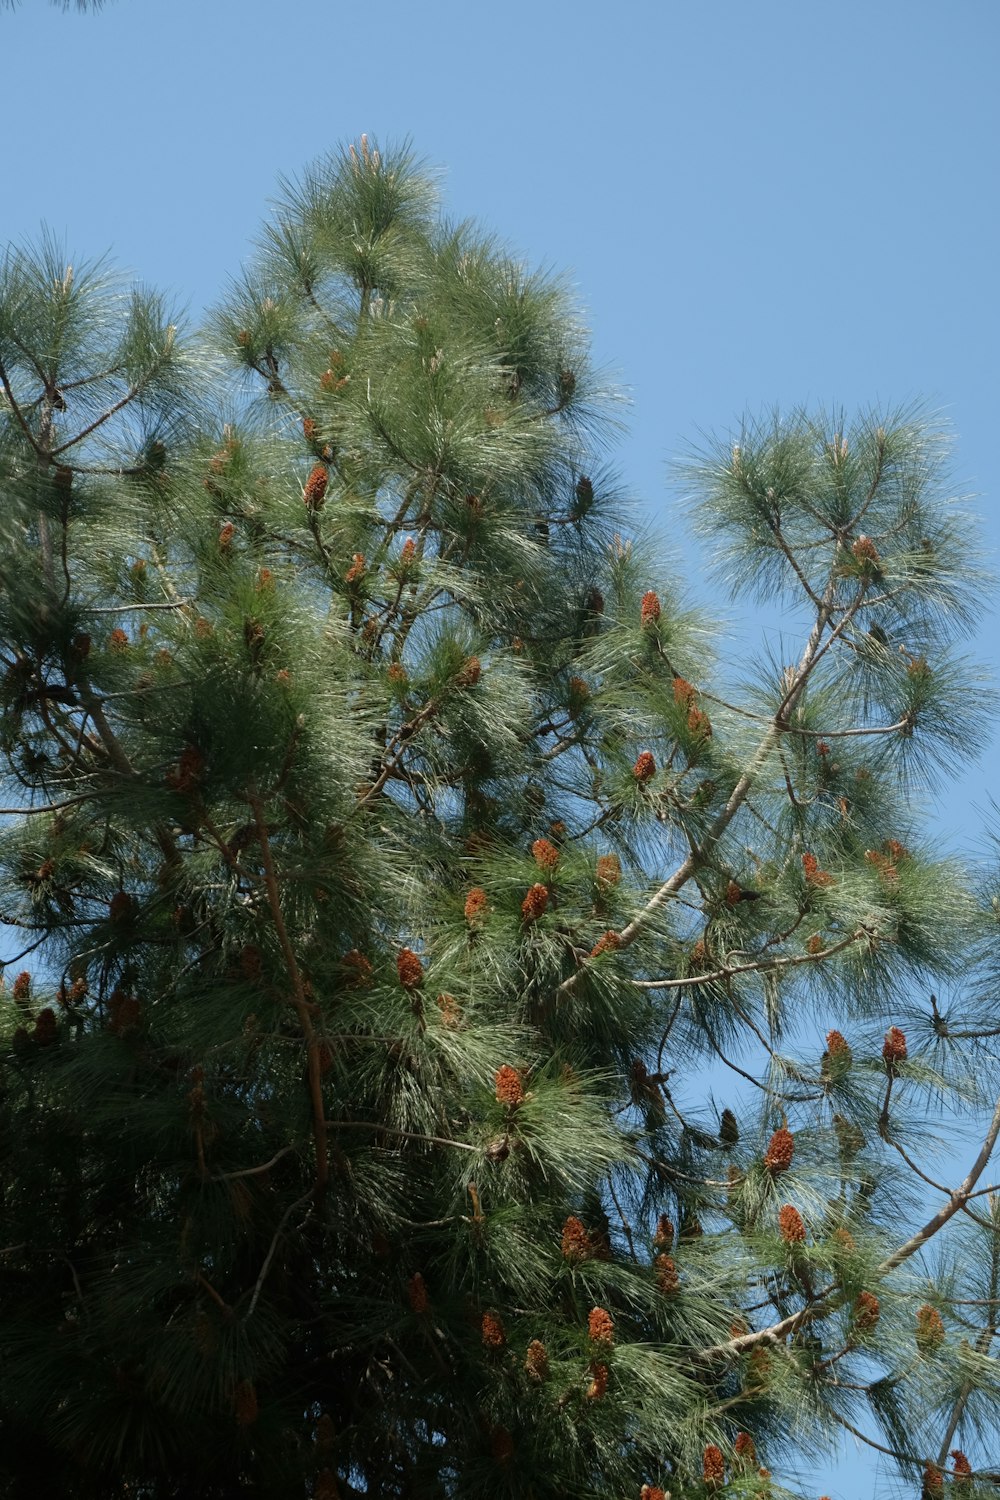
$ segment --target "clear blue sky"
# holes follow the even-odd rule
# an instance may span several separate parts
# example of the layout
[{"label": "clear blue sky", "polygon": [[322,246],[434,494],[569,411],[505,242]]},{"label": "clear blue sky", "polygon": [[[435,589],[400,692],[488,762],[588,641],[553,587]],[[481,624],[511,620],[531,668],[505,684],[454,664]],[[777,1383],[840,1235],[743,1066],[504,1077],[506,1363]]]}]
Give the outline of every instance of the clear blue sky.
[{"label": "clear blue sky", "polygon": [[[4,148],[0,168],[0,243],[33,237],[44,220],[79,257],[108,250],[146,282],[171,291],[197,317],[245,257],[277,178],[363,130],[382,139],[406,136],[442,171],[448,211],[487,222],[529,260],[568,272],[588,315],[598,363],[616,371],[633,399],[618,463],[652,524],[697,567],[671,507],[668,464],[703,429],[729,426],[746,409],[811,402],[855,405],[925,396],[955,427],[957,485],[978,494],[990,547],[1000,544],[998,440],[1000,13],[996,0],[631,0],[511,0],[491,6],[472,0],[380,0],[113,0],[97,15],[64,14],[44,0],[22,0],[18,11],[0,10]],[[935,810],[956,843],[976,847],[992,779],[985,761],[944,792]],[[818,1470],[815,1489],[849,1500],[896,1493],[865,1457]],[[986,622],[976,650],[996,660],[996,620]]]}]

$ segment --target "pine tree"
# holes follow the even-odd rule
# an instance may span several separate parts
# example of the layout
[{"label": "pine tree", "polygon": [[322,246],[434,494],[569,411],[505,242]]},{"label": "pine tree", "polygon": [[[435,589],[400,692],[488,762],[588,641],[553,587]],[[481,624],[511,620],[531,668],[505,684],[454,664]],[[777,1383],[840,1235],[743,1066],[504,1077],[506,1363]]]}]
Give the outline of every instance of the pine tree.
[{"label": "pine tree", "polygon": [[[4,786],[0,881],[8,988],[0,1001],[3,1242],[0,1246],[0,1474],[11,1497],[508,1496],[531,1500],[793,1495],[795,1459],[856,1429],[894,1457],[911,1493],[997,1494],[995,1319],[1000,1293],[1000,1199],[986,1190],[999,1110],[960,1189],[939,1185],[929,1150],[936,1114],[989,1120],[995,1079],[995,899],[936,849],[912,791],[980,744],[984,699],[975,673],[954,650],[984,596],[972,526],[948,498],[940,441],[917,413],[774,417],[691,460],[692,507],[737,588],[807,620],[797,647],[727,692],[712,659],[713,629],[636,538],[604,451],[614,414],[565,291],[476,230],[442,221],[430,178],[404,149],[382,154],[364,139],[285,188],[254,263],[203,334],[187,335],[158,298],[128,289],[102,264],[69,269],[53,245],[8,256],[0,286],[0,556]],[[734,1079],[722,1110],[699,1098],[707,1076]]]}]

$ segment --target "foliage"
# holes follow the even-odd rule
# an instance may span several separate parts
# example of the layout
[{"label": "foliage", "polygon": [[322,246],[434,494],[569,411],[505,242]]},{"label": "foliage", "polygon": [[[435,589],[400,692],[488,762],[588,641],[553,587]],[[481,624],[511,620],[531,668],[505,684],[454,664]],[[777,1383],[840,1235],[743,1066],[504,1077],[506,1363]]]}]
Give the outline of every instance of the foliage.
[{"label": "foliage", "polygon": [[[1000,1204],[983,1176],[1000,1117],[960,1191],[933,1181],[934,1119],[988,1113],[996,1080],[992,995],[955,990],[997,918],[929,837],[912,790],[978,747],[984,696],[955,646],[983,598],[972,525],[948,498],[940,439],[916,412],[774,417],[691,459],[692,509],[736,587],[808,616],[794,662],[748,664],[744,688],[725,692],[711,658],[714,630],[645,556],[603,455],[614,414],[565,291],[473,228],[441,221],[430,179],[405,149],[381,155],[364,139],[286,187],[253,266],[197,338],[101,264],[69,269],[53,244],[7,256],[0,292],[4,821],[0,865],[9,985],[2,1001],[1,1474],[12,1497],[331,1496],[691,1497],[795,1494],[795,1457],[857,1428],[893,1455],[912,1491],[994,1495]],[[710,1066],[735,1079],[723,1110],[699,1095]]]}]

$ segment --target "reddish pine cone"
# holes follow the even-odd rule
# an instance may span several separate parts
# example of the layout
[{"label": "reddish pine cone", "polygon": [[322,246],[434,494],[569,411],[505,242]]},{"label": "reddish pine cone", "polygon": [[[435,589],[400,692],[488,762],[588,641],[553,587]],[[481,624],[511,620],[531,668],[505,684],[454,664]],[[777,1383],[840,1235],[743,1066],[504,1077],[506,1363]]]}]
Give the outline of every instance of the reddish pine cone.
[{"label": "reddish pine cone", "polygon": [[867,563],[877,565],[880,560],[878,552],[871,538],[862,532],[853,544],[851,550],[853,555],[857,561],[863,564]]},{"label": "reddish pine cone", "polygon": [[473,655],[466,660],[454,679],[456,686],[462,688],[471,687],[477,684],[480,679],[482,669],[480,660]]},{"label": "reddish pine cone", "polygon": [[491,1436],[491,1452],[494,1459],[498,1464],[508,1464],[515,1453],[514,1439],[508,1429],[502,1426],[498,1426],[493,1429]]},{"label": "reddish pine cone", "polygon": [[818,888],[830,886],[833,882],[833,876],[826,871],[820,868],[817,857],[809,852],[802,854],[802,862],[805,880],[808,885]]},{"label": "reddish pine cone", "polygon": [[878,1297],[873,1293],[863,1290],[858,1296],[855,1303],[853,1315],[853,1328],[859,1334],[866,1334],[874,1330],[880,1319],[880,1305]]},{"label": "reddish pine cone", "polygon": [[364,553],[357,552],[352,555],[352,563],[343,576],[347,585],[354,585],[360,583],[365,577],[367,570],[367,563]]},{"label": "reddish pine cone", "polygon": [[411,1307],[414,1313],[421,1314],[427,1311],[429,1304],[429,1298],[424,1278],[420,1272],[415,1272],[408,1281],[408,1294]]},{"label": "reddish pine cone", "polygon": [[905,1061],[908,1054],[905,1035],[900,1028],[893,1026],[886,1033],[882,1053],[884,1059],[890,1070],[895,1063]]},{"label": "reddish pine cone", "polygon": [[414,560],[416,552],[416,545],[413,538],[408,536],[403,545],[400,553],[399,562],[404,567],[408,567]]},{"label": "reddish pine cone", "polygon": [[945,1340],[946,1334],[944,1324],[937,1310],[928,1304],[924,1304],[917,1312],[915,1338],[918,1350],[922,1353],[929,1353],[939,1348]]},{"label": "reddish pine cone", "polygon": [[224,552],[229,551],[235,534],[235,525],[231,522],[226,522],[221,528],[219,533],[218,540],[219,549]]},{"label": "reddish pine cone", "polygon": [[943,1472],[936,1464],[929,1460],[925,1463],[922,1488],[922,1500],[936,1500],[944,1494]]},{"label": "reddish pine cone", "polygon": [[12,988],[12,997],[15,1002],[23,1003],[30,998],[31,986],[31,974],[27,971],[21,971],[15,979]]},{"label": "reddish pine cone", "polygon": [[138,1027],[141,1013],[140,1003],[137,997],[126,995],[116,989],[108,998],[108,1029],[121,1037]]},{"label": "reddish pine cone", "polygon": [[664,1296],[671,1296],[676,1293],[679,1288],[680,1280],[679,1272],[675,1262],[672,1257],[666,1254],[660,1254],[654,1260],[658,1289]]},{"label": "reddish pine cone", "polygon": [[644,751],[639,754],[633,768],[633,776],[638,783],[643,784],[652,779],[656,773],[656,764],[653,754],[649,751]]},{"label": "reddish pine cone", "polygon": [[834,1232],[832,1237],[841,1252],[846,1255],[855,1255],[857,1251],[857,1246],[853,1236],[845,1227],[839,1227]]},{"label": "reddish pine cone", "polygon": [[666,1500],[665,1491],[660,1487],[643,1484],[640,1494],[640,1500]]},{"label": "reddish pine cone", "polygon": [[609,1376],[609,1370],[607,1364],[595,1362],[590,1367],[592,1378],[586,1393],[587,1400],[600,1400],[606,1394]]},{"label": "reddish pine cone", "polygon": [[546,886],[536,882],[528,891],[521,905],[522,916],[525,923],[529,924],[538,920],[546,911],[549,899],[549,893]]},{"label": "reddish pine cone", "polygon": [[518,1070],[509,1065],[503,1065],[495,1073],[495,1095],[497,1102],[509,1108],[515,1108],[524,1102],[524,1090],[521,1075]]},{"label": "reddish pine cone", "polygon": [[610,1315],[604,1308],[594,1307],[588,1317],[588,1333],[592,1341],[611,1346],[614,1340],[614,1323]]},{"label": "reddish pine cone", "polygon": [[640,618],[642,627],[647,628],[653,626],[661,619],[661,605],[659,597],[655,591],[649,590],[644,595],[641,602]]},{"label": "reddish pine cone", "polygon": [[607,951],[614,951],[621,947],[621,938],[615,930],[609,928],[601,937],[591,950],[590,957],[595,958]]},{"label": "reddish pine cone", "polygon": [[661,1214],[658,1219],[657,1226],[653,1241],[655,1247],[670,1249],[673,1244],[675,1231],[673,1221],[665,1214]]},{"label": "reddish pine cone", "polygon": [[824,948],[824,942],[821,934],[814,934],[806,941],[806,949],[808,953],[814,956],[822,952]]},{"label": "reddish pine cone", "polygon": [[122,922],[128,919],[132,912],[133,904],[131,896],[126,891],[120,890],[111,898],[109,905],[109,919],[113,922]]},{"label": "reddish pine cone", "polygon": [[617,886],[621,878],[621,864],[618,856],[612,853],[603,855],[598,858],[596,865],[596,880],[599,885],[609,888]]},{"label": "reddish pine cone", "polygon": [[547,1351],[544,1344],[539,1339],[534,1339],[529,1344],[527,1349],[524,1367],[529,1379],[540,1384],[549,1378],[549,1361]]},{"label": "reddish pine cone", "polygon": [[695,737],[707,739],[712,737],[712,729],[710,721],[707,715],[697,707],[693,706],[688,710],[687,721],[688,731]]},{"label": "reddish pine cone", "polygon": [[464,906],[464,913],[466,921],[470,926],[476,925],[479,919],[485,915],[487,910],[487,896],[483,888],[473,887],[468,894]]},{"label": "reddish pine cone", "polygon": [[109,649],[116,652],[123,652],[128,649],[129,643],[129,638],[125,630],[120,628],[115,628],[110,634],[108,640]]},{"label": "reddish pine cone", "polygon": [[461,1009],[455,997],[449,993],[443,992],[437,996],[436,1003],[441,1013],[442,1024],[449,1029],[456,1029],[460,1025],[462,1017]]},{"label": "reddish pine cone", "polygon": [[258,1403],[254,1384],[249,1380],[243,1380],[237,1384],[234,1395],[234,1408],[236,1420],[239,1426],[249,1426],[256,1422],[258,1415]]},{"label": "reddish pine cone", "polygon": [[560,851],[547,839],[543,837],[537,839],[532,843],[531,850],[532,855],[537,865],[544,870],[553,870],[560,859]]},{"label": "reddish pine cone", "polygon": [[568,696],[571,707],[578,707],[587,701],[591,695],[588,683],[579,676],[571,676],[568,683]]},{"label": "reddish pine cone", "polygon": [[[953,1462],[953,1472],[957,1488],[959,1487],[957,1481],[972,1478],[973,1470],[969,1460],[962,1450],[955,1450],[949,1452]],[[968,1487],[963,1483],[960,1488],[964,1489]]]},{"label": "reddish pine cone", "polygon": [[694,706],[697,695],[697,691],[691,683],[679,676],[672,679],[674,701],[680,706],[689,709]]},{"label": "reddish pine cone", "polygon": [[754,1440],[749,1433],[742,1431],[737,1436],[734,1443],[734,1452],[737,1458],[748,1465],[756,1465],[756,1452]]},{"label": "reddish pine cone", "polygon": [[347,972],[347,981],[350,988],[361,988],[366,987],[370,984],[373,974],[373,968],[371,962],[356,949],[352,949],[344,955],[341,961],[342,966]]},{"label": "reddish pine cone", "polygon": [[742,897],[742,888],[735,880],[729,880],[726,887],[725,894],[725,900],[727,905],[731,907],[736,906],[740,901]]},{"label": "reddish pine cone", "polygon": [[779,1211],[778,1220],[779,1232],[783,1241],[788,1244],[803,1243],[806,1238],[806,1232],[803,1220],[799,1212],[793,1205],[785,1204]]},{"label": "reddish pine cone", "polygon": [[304,486],[303,495],[304,503],[310,510],[317,511],[323,506],[328,485],[328,472],[324,464],[316,464],[311,471]]},{"label": "reddish pine cone", "polygon": [[835,1029],[828,1032],[826,1038],[826,1053],[831,1064],[834,1064],[839,1071],[846,1071],[852,1064],[852,1050],[841,1033]]},{"label": "reddish pine cone", "polygon": [[413,990],[418,988],[422,985],[424,977],[423,966],[419,957],[409,947],[403,947],[397,957],[397,972],[400,984],[405,990]]},{"label": "reddish pine cone", "polygon": [[493,1312],[487,1311],[482,1315],[481,1336],[484,1347],[492,1349],[500,1349],[506,1345],[506,1334],[503,1322],[499,1315]]},{"label": "reddish pine cone", "polygon": [[33,1034],[33,1039],[39,1046],[46,1046],[54,1044],[58,1037],[57,1023],[55,1013],[50,1007],[45,1007],[37,1014]]},{"label": "reddish pine cone", "polygon": [[703,1477],[705,1485],[713,1489],[717,1489],[723,1484],[725,1476],[724,1458],[720,1449],[715,1444],[710,1444],[705,1447],[703,1455]]},{"label": "reddish pine cone", "polygon": [[773,1175],[778,1175],[788,1170],[792,1161],[795,1147],[793,1134],[786,1128],[782,1127],[773,1133],[764,1157],[764,1166]]},{"label": "reddish pine cone", "polygon": [[562,1255],[567,1261],[578,1262],[591,1258],[593,1249],[589,1233],[579,1218],[571,1215],[566,1219],[562,1230],[561,1243]]}]

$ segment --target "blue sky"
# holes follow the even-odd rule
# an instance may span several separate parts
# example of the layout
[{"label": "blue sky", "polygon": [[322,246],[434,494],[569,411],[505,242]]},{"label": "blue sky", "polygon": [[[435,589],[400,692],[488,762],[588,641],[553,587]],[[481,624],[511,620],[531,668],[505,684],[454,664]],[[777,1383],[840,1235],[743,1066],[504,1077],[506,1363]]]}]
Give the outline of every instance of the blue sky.
[{"label": "blue sky", "polygon": [[[704,429],[728,428],[746,410],[804,403],[858,405],[924,398],[955,428],[955,484],[976,496],[989,548],[1000,544],[997,478],[1000,221],[998,210],[1000,7],[992,0],[684,0],[624,0],[616,6],[590,0],[384,1],[378,6],[324,0],[113,0],[97,15],[64,14],[44,0],[22,0],[17,11],[0,10],[4,148],[0,166],[0,242],[32,239],[46,222],[79,258],[109,250],[144,281],[174,293],[196,319],[245,258],[277,179],[364,130],[381,139],[406,137],[440,169],[448,212],[488,223],[529,261],[567,272],[588,315],[597,363],[615,372],[632,399],[617,462],[644,516],[694,574],[699,560],[673,509],[669,464]],[[955,843],[977,848],[991,781],[987,758],[942,792],[933,812]],[[895,1492],[866,1459],[818,1471],[816,1488],[843,1499]],[[996,660],[994,618],[972,649]]]}]

